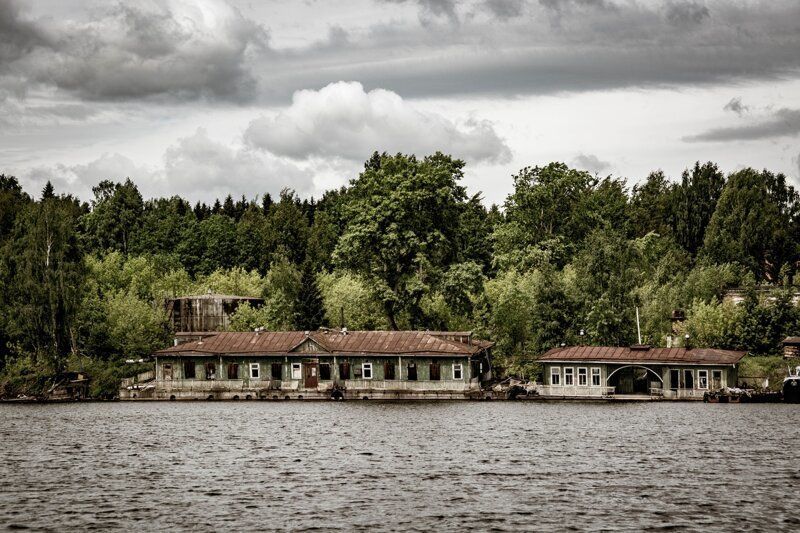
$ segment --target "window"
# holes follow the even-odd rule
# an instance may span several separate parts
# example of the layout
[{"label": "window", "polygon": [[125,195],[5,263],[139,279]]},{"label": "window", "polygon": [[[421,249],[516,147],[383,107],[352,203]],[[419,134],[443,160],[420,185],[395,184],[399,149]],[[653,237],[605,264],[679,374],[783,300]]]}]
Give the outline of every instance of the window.
[{"label": "window", "polygon": [[322,363],[319,365],[320,373],[320,380],[331,380],[331,365],[327,363]]},{"label": "window", "polygon": [[441,379],[440,370],[440,364],[438,363],[431,363],[430,366],[430,380],[439,380]]},{"label": "window", "polygon": [[722,389],[722,370],[712,370],[712,389],[717,390]]},{"label": "window", "polygon": [[594,386],[600,386],[601,384],[601,369],[599,368],[591,368],[591,385]]},{"label": "window", "polygon": [[271,363],[271,379],[273,380],[280,381],[282,378],[282,363]]},{"label": "window", "polygon": [[394,362],[388,361],[384,363],[384,380],[396,380],[395,371],[395,366]]},{"label": "window", "polygon": [[204,365],[205,371],[205,379],[208,380],[212,380],[216,379],[216,365],[213,363],[207,363]]},{"label": "window", "polygon": [[694,389],[694,374],[692,370],[685,369],[684,372],[684,380],[685,388],[688,389]]},{"label": "window", "polygon": [[587,386],[588,384],[588,372],[587,368],[578,368],[578,385],[581,386]]},{"label": "window", "polygon": [[698,370],[698,389],[708,389],[708,370]]},{"label": "window", "polygon": [[230,363],[232,364],[228,364],[227,371],[227,375],[228,379],[233,379],[231,380],[239,379],[239,365],[235,363]]},{"label": "window", "polygon": [[296,380],[302,379],[301,378],[302,374],[301,369],[301,363],[292,363],[291,368],[291,379]]},{"label": "window", "polygon": [[373,376],[372,371],[372,363],[363,363],[362,366],[362,371],[363,379],[372,379]]},{"label": "window", "polygon": [[453,364],[453,379],[456,380],[462,380],[463,378],[463,369],[462,364]]},{"label": "window", "polygon": [[573,386],[574,384],[574,368],[564,368],[564,385],[567,386]]},{"label": "window", "polygon": [[260,376],[260,367],[259,363],[251,363],[250,366],[250,377],[254,379],[258,379]]},{"label": "window", "polygon": [[173,379],[173,375],[172,364],[163,364],[162,367],[162,378],[165,380],[171,380]]},{"label": "window", "polygon": [[416,381],[417,379],[417,368],[415,363],[410,363],[408,364],[407,373],[407,379],[410,381]]},{"label": "window", "polygon": [[196,375],[195,363],[192,361],[185,361],[184,364],[184,379],[195,379]]},{"label": "window", "polygon": [[553,385],[557,386],[561,385],[561,371],[560,367],[551,367],[550,372],[550,385]]},{"label": "window", "polygon": [[680,372],[676,369],[670,369],[670,389],[674,391],[679,388],[679,378]]},{"label": "window", "polygon": [[351,379],[350,378],[350,363],[348,362],[343,362],[339,364],[339,373],[340,379],[345,380]]}]

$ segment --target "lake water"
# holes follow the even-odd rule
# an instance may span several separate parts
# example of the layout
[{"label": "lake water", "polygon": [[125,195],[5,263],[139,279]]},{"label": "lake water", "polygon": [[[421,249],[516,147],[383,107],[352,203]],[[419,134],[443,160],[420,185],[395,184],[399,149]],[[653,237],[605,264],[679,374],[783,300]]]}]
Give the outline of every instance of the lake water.
[{"label": "lake water", "polygon": [[417,530],[462,531],[467,529],[505,531],[535,530],[800,530],[800,406],[681,403],[532,403],[492,402],[388,403],[361,402],[276,402],[110,403],[39,405],[0,405],[0,528],[137,530]]}]

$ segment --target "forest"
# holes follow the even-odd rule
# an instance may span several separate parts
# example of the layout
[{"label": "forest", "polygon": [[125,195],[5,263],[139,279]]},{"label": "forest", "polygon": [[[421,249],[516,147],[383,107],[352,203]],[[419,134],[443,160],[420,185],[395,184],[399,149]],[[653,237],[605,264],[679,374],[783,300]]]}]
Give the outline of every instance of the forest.
[{"label": "forest", "polygon": [[[494,353],[498,371],[535,378],[536,356],[559,344],[629,345],[637,342],[635,311],[640,308],[642,343],[665,346],[674,309],[684,313],[675,343],[748,350],[752,359],[779,354],[782,337],[800,334],[800,308],[792,302],[800,259],[800,198],[783,174],[747,168],[726,174],[711,162],[693,164],[676,178],[657,170],[629,185],[625,179],[598,176],[557,163],[523,168],[513,176],[514,189],[502,205],[485,206],[480,194],[470,195],[461,183],[466,163],[442,152],[424,157],[375,153],[346,187],[325,192],[321,198],[300,198],[290,189],[273,198],[253,182],[253,196],[192,205],[180,197],[144,199],[133,180],[101,181],[88,202],[46,185],[37,199],[27,194],[14,176],[0,175],[0,395],[43,387],[52,374],[68,369],[84,369],[92,373],[94,394],[110,394],[129,367],[123,361],[144,357],[167,344],[171,335],[164,308],[165,297],[212,292],[264,297],[266,304],[258,309],[242,306],[232,319],[236,329],[309,330],[325,325],[358,329],[470,330],[497,343]],[[722,300],[726,289],[743,287],[746,302],[736,305]]]}]

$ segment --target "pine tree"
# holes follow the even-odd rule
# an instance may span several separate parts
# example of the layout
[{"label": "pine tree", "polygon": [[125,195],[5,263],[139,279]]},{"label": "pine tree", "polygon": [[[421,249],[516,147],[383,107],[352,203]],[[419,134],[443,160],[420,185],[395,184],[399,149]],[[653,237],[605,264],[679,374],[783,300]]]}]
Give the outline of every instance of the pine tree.
[{"label": "pine tree", "polygon": [[53,184],[48,180],[42,191],[41,196],[41,200],[51,199],[55,197]]},{"label": "pine tree", "polygon": [[316,274],[310,261],[307,261],[303,263],[300,290],[295,305],[294,320],[296,330],[312,331],[317,329],[324,324],[324,310],[322,296],[317,283]]}]

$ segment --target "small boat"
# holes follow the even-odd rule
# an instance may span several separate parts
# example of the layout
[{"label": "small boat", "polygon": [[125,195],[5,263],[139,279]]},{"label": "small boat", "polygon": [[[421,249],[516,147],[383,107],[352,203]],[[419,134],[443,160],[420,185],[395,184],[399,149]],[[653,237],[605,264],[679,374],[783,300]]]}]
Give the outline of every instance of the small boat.
[{"label": "small boat", "polygon": [[784,379],[783,386],[783,398],[785,403],[800,403],[800,366],[797,366],[793,374],[790,368],[789,375]]}]

